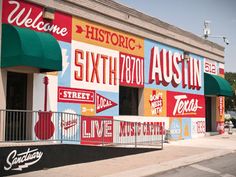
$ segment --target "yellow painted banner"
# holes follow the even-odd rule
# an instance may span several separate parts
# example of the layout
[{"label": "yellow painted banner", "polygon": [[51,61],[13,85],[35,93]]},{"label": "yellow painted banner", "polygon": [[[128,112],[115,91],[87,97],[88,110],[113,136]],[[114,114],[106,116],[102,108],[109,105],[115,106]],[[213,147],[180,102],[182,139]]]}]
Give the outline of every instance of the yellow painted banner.
[{"label": "yellow painted banner", "polygon": [[105,26],[83,19],[75,17],[73,17],[72,20],[72,39],[78,41],[87,43],[115,50],[126,53],[135,55],[136,56],[144,57],[144,39],[137,36],[122,32],[116,29]]},{"label": "yellow painted banner", "polygon": [[94,104],[81,104],[81,115],[88,116],[93,116],[96,114],[95,111],[96,113],[95,106]]},{"label": "yellow painted banner", "polygon": [[219,122],[224,122],[224,114],[225,102],[225,98],[221,96],[219,97],[217,97],[216,100],[216,121]]},{"label": "yellow painted banner", "polygon": [[145,88],[144,91],[144,115],[147,116],[158,116],[165,117],[166,115],[166,91],[158,90],[149,88]]}]

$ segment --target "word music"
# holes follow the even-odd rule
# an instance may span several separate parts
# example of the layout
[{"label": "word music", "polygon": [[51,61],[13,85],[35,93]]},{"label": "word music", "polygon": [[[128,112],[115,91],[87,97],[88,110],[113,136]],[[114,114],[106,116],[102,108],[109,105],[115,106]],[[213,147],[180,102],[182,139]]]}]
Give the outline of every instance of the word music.
[{"label": "word music", "polygon": [[78,81],[83,81],[95,83],[99,83],[113,85],[117,85],[117,79],[116,81],[117,73],[117,58],[115,57],[110,56],[98,53],[76,49],[75,52],[75,66],[77,67],[75,71],[74,72],[74,79]]},{"label": "word music", "polygon": [[183,60],[183,55],[177,52],[172,53],[171,51],[167,51],[166,49],[162,49],[159,53],[159,48],[155,46],[156,47],[153,47],[151,51],[150,64],[149,79],[149,83],[153,83],[155,81],[157,85],[163,84],[161,85],[166,86],[167,86],[171,83],[174,87],[176,87],[182,83],[182,87],[184,88],[188,86],[189,89],[194,89],[198,90],[200,89],[202,85],[201,72],[201,61],[193,58],[191,56],[187,61],[186,63],[184,59]]},{"label": "word music", "polygon": [[64,27],[62,28],[58,26],[57,25],[42,21],[43,11],[39,12],[37,16],[34,18],[31,17],[33,13],[32,12],[32,8],[29,9],[27,13],[26,8],[22,8],[19,12],[19,10],[21,7],[19,2],[15,1],[9,1],[9,4],[14,5],[15,5],[15,9],[10,13],[7,20],[11,24],[15,22],[18,25],[16,26],[21,26],[23,25],[28,28],[38,29],[36,30],[41,31],[42,31],[55,33],[59,35],[64,36],[68,34],[68,29]]},{"label": "word music", "polygon": [[[139,123],[131,122],[122,122],[121,120],[120,125],[120,129],[119,136],[135,136],[137,133],[137,136],[142,136],[142,135],[146,136],[151,135],[161,135],[165,134],[165,122],[146,122],[142,123],[138,122]],[[137,130],[137,132],[134,131]]]}]

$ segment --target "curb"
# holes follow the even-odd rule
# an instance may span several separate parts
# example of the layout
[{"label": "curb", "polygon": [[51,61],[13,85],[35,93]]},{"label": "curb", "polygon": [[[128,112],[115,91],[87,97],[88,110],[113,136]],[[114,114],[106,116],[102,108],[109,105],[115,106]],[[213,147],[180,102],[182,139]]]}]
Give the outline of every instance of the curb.
[{"label": "curb", "polygon": [[161,163],[159,164],[151,165],[140,168],[135,169],[117,173],[103,176],[104,177],[121,177],[119,176],[126,177],[141,177],[150,176],[158,173],[167,171],[172,169],[181,167],[185,166],[199,162],[221,156],[235,152],[235,150],[227,150],[221,149],[223,150],[214,150],[214,151],[201,154],[197,154],[192,156],[185,157],[178,159],[166,162]]}]

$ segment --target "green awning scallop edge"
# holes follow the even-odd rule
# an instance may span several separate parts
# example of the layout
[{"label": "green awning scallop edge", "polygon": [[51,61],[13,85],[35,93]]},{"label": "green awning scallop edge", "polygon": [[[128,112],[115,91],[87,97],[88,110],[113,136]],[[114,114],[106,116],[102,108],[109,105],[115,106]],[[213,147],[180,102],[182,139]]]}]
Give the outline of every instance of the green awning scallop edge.
[{"label": "green awning scallop edge", "polygon": [[233,95],[233,91],[231,86],[228,81],[221,77],[216,75],[212,75],[207,73],[204,73],[204,89],[205,95],[208,95],[213,96],[211,95],[220,96],[229,96],[229,97]]},{"label": "green awning scallop edge", "polygon": [[11,24],[2,24],[2,34],[1,57],[1,67],[3,68],[7,67],[22,66],[29,66],[38,68],[45,71],[62,71],[62,57],[61,50],[59,44],[55,38],[51,34],[41,32],[37,32],[27,28],[22,28],[10,25]]}]

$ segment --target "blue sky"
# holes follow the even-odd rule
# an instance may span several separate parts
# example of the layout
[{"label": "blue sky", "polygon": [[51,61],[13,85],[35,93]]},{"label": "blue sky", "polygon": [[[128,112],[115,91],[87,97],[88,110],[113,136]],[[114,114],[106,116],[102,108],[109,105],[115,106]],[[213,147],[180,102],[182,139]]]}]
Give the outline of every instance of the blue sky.
[{"label": "blue sky", "polygon": [[178,27],[182,29],[193,33],[199,36],[203,36],[203,28],[204,20],[208,20],[212,22],[210,24],[211,34],[214,36],[221,36],[223,35],[227,37],[230,43],[228,46],[224,43],[222,38],[208,38],[208,39],[221,45],[225,47],[225,71],[230,72],[236,72],[236,0],[114,0],[117,2],[135,9],[148,15],[152,16],[170,24]]}]

